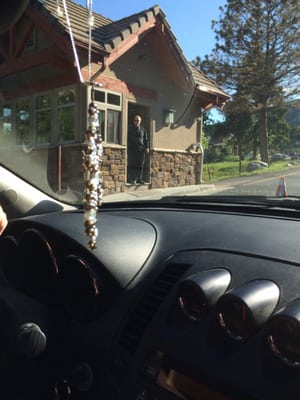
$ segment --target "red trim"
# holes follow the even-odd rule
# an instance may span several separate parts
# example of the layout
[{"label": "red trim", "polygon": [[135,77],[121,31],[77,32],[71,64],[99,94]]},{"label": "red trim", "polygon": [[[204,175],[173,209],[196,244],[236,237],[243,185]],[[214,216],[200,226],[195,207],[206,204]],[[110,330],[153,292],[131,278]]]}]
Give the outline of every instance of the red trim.
[{"label": "red trim", "polygon": [[146,35],[149,31],[155,27],[156,20],[157,19],[153,18],[151,20],[143,24],[142,27],[135,32],[134,33],[130,33],[126,39],[122,40],[122,42],[117,44],[111,51],[107,60],[107,66],[108,66],[114,62],[120,57],[124,54],[136,44],[141,41],[141,40],[145,34]]},{"label": "red trim", "polygon": [[[100,83],[103,89],[110,90],[121,93],[126,94],[133,94],[134,96],[155,101],[157,100],[157,91],[146,88],[125,82],[120,80],[114,79],[100,75],[96,80],[97,83]],[[88,80],[88,73],[86,70],[82,70],[83,79]]]}]

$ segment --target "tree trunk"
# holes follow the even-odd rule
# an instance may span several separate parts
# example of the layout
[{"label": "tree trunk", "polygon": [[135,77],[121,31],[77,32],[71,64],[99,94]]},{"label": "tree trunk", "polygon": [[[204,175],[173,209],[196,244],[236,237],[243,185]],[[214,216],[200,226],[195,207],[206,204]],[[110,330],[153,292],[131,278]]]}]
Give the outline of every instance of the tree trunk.
[{"label": "tree trunk", "polygon": [[259,112],[258,121],[259,119],[259,131],[260,147],[261,161],[268,163],[269,163],[268,144],[268,120],[267,111],[266,107],[262,107],[262,108]]},{"label": "tree trunk", "polygon": [[242,172],[242,161],[244,160],[243,147],[241,143],[238,143],[238,147],[239,163],[239,172],[240,176]]}]

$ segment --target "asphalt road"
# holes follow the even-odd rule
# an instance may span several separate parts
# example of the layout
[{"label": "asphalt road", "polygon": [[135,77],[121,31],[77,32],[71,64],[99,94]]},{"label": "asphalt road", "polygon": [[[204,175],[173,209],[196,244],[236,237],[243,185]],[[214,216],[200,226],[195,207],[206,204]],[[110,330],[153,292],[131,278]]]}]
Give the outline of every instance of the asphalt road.
[{"label": "asphalt road", "polygon": [[254,175],[246,177],[239,177],[230,179],[215,183],[205,183],[198,185],[160,189],[148,189],[148,187],[143,185],[137,186],[131,186],[126,193],[118,193],[104,196],[103,202],[125,201],[136,200],[159,199],[165,196],[200,195],[252,195],[275,196],[279,181],[280,176],[284,177],[287,193],[290,196],[300,196],[300,168],[294,167],[280,172],[272,173],[267,173],[260,175]]},{"label": "asphalt road", "polygon": [[300,169],[298,167],[275,173],[268,173],[260,175],[231,179],[217,183],[215,186],[217,193],[215,194],[246,195],[254,195],[275,196],[280,180],[281,175],[284,179],[287,194],[290,196],[300,196]]}]

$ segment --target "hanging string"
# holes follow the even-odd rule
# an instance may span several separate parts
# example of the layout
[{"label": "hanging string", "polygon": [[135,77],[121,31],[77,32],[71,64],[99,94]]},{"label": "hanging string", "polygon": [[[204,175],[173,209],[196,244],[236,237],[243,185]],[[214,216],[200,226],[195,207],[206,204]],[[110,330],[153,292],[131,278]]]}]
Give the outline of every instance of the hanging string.
[{"label": "hanging string", "polygon": [[[92,47],[92,29],[93,25],[92,4],[92,0],[87,0],[88,48],[88,83],[91,88],[91,101],[88,108],[88,127],[85,134],[85,140],[82,146],[82,152],[84,187],[83,199],[84,217],[84,222],[85,232],[89,239],[88,245],[93,251],[96,247],[96,242],[98,234],[97,223],[97,215],[98,209],[102,204],[103,194],[101,170],[100,168],[102,163],[103,149],[99,118],[99,111],[94,101],[94,86],[90,81],[91,77]],[[80,81],[83,83],[83,78],[80,66],[74,38],[67,8],[66,0],[62,0],[67,23],[75,61]],[[57,11],[59,16],[60,10],[58,0],[57,1]]]},{"label": "hanging string", "polygon": [[92,87],[91,96],[92,94],[92,100],[89,105],[88,112],[89,125],[85,135],[85,140],[82,153],[83,157],[84,179],[85,184],[83,205],[84,209],[84,217],[85,233],[90,239],[88,244],[89,244],[90,249],[95,249],[98,234],[98,230],[96,225],[97,221],[97,217],[98,207],[102,205],[103,196],[102,181],[100,170],[103,153],[102,139],[100,130],[99,117],[99,111],[94,102],[94,88]]},{"label": "hanging string", "polygon": [[78,74],[81,83],[82,82],[83,84],[83,79],[79,62],[79,60],[75,44],[75,42],[72,30],[70,18],[69,20],[69,17],[66,2],[66,0],[62,0],[65,14],[67,24],[69,32],[70,39],[72,47],[73,53]]},{"label": "hanging string", "polygon": [[91,87],[91,101],[88,110],[88,117],[89,125],[85,135],[85,140],[82,153],[83,155],[84,179],[85,184],[83,205],[84,209],[84,220],[85,232],[89,239],[89,245],[90,249],[95,249],[98,234],[97,223],[97,215],[98,209],[102,204],[103,196],[102,177],[100,172],[101,168],[103,152],[102,139],[100,128],[99,115],[99,111],[94,101],[94,85],[90,82],[91,78],[91,65],[92,61],[91,57],[92,49],[92,29],[93,25],[92,4],[92,0],[87,0],[86,4],[88,12],[87,20],[89,31],[88,56],[88,80]]},{"label": "hanging string", "polygon": [[89,34],[88,53],[88,78],[90,82],[91,74],[91,57],[92,37],[92,29],[94,22],[92,11],[93,7],[92,0],[87,0],[86,2],[86,6],[88,11],[88,15],[87,19],[89,30]]},{"label": "hanging string", "polygon": [[63,14],[59,3],[59,0],[56,0],[57,10],[57,14],[60,18]]}]

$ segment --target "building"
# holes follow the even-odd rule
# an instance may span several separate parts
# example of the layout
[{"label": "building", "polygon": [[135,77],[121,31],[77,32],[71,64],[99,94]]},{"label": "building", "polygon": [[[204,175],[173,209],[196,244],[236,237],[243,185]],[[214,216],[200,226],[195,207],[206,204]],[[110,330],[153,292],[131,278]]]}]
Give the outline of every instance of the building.
[{"label": "building", "polygon": [[5,157],[5,146],[15,146],[17,157],[24,157],[24,169],[27,157],[36,157],[37,161],[46,160],[48,173],[46,178],[54,192],[63,189],[66,181],[72,182],[73,188],[80,190],[82,183],[81,146],[87,126],[87,109],[91,99],[91,86],[87,82],[93,81],[93,98],[99,108],[104,151],[102,167],[105,194],[131,190],[127,177],[127,131],[134,115],[139,113],[150,136],[151,150],[146,163],[147,188],[171,187],[201,183],[203,152],[201,144],[202,112],[212,107],[222,107],[229,96],[212,81],[190,64],[185,58],[173,34],[162,9],[158,5],[115,22],[94,12],[89,26],[86,8],[67,0],[67,15],[60,0],[31,0],[22,16],[8,31],[0,34],[0,140],[1,156]]}]

